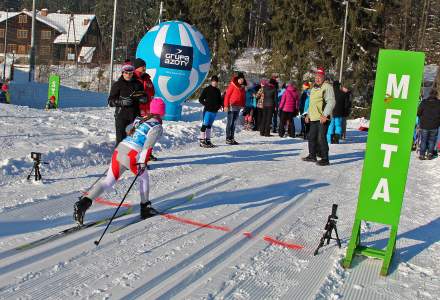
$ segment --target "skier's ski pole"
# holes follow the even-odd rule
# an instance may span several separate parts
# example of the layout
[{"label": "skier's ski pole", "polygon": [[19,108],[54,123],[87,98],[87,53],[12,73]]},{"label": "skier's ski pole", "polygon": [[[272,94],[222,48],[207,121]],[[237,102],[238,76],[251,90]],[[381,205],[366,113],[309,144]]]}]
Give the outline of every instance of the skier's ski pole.
[{"label": "skier's ski pole", "polygon": [[99,240],[95,240],[94,242],[97,247],[99,244],[106,232],[112,222],[118,211],[121,206],[125,200],[126,197],[134,184],[139,176],[141,174],[144,172],[144,168],[143,168],[138,171],[138,172],[128,189],[120,203],[116,209],[113,215],[109,221]]}]

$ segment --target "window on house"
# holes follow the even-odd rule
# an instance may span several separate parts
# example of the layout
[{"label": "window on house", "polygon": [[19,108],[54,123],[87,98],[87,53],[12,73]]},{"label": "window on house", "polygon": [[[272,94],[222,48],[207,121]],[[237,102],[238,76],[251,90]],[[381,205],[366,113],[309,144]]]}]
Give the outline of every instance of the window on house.
[{"label": "window on house", "polygon": [[26,54],[26,45],[18,45],[18,49],[17,53],[20,54]]},{"label": "window on house", "polygon": [[5,34],[5,29],[0,29],[0,38],[4,38]]},{"label": "window on house", "polygon": [[47,30],[42,30],[41,33],[41,39],[51,39],[51,31]]},{"label": "window on house", "polygon": [[47,45],[44,45],[40,46],[40,54],[43,55],[50,55],[51,53],[51,46]]},{"label": "window on house", "polygon": [[22,23],[27,23],[27,15],[19,15],[19,23],[24,24]]},{"label": "window on house", "polygon": [[17,30],[17,38],[19,38],[24,39],[28,37],[28,30],[19,30],[21,29]]},{"label": "window on house", "polygon": [[12,53],[15,51],[16,53],[17,49],[17,45],[15,44],[8,44],[7,47],[7,52]]}]

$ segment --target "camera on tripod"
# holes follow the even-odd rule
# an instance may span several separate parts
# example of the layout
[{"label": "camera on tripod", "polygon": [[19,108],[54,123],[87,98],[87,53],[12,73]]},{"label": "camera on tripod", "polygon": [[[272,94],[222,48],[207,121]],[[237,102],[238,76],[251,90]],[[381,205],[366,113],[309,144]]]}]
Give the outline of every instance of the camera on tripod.
[{"label": "camera on tripod", "polygon": [[35,161],[41,161],[41,158],[42,154],[37,152],[31,152],[31,158]]},{"label": "camera on tripod", "polygon": [[40,165],[41,163],[45,164],[49,164],[47,162],[43,162],[41,161],[42,153],[36,152],[31,152],[31,158],[33,159],[34,163],[31,171],[27,178],[29,181],[34,172],[35,181],[41,180],[42,178],[40,170]]},{"label": "camera on tripod", "polygon": [[[332,207],[332,211],[330,216],[329,214],[326,224],[324,228],[326,230],[322,237],[318,246],[313,255],[317,255],[320,248],[323,247],[325,242],[329,244],[331,239],[332,239],[336,240],[339,248],[341,248],[341,243],[338,234],[336,225],[338,217],[337,215],[337,211],[338,205],[333,203]],[[332,236],[332,232],[334,229],[336,237],[334,239]]]}]

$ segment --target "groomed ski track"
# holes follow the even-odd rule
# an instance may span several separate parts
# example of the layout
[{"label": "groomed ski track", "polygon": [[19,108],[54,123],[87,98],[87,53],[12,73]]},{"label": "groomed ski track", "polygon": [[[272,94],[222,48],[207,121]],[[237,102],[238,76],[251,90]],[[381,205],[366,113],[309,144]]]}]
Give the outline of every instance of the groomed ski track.
[{"label": "groomed ski track", "polygon": [[[160,152],[160,160],[152,164],[151,179],[151,200],[157,208],[183,203],[169,212],[176,219],[159,216],[134,224],[114,233],[108,232],[98,247],[92,243],[102,232],[104,225],[87,229],[26,251],[15,251],[15,247],[71,226],[71,208],[78,194],[71,192],[4,210],[0,215],[2,226],[16,226],[8,232],[0,234],[0,299],[258,299],[333,299],[352,293],[350,299],[366,299],[370,295],[392,300],[392,287],[388,292],[376,294],[371,290],[359,288],[354,292],[343,283],[352,281],[355,286],[358,269],[345,271],[339,265],[344,253],[334,242],[322,248],[318,256],[313,256],[333,202],[339,204],[338,231],[345,247],[350,235],[356,204],[365,146],[365,133],[349,132],[349,144],[331,145],[331,167],[320,167],[300,160],[306,154],[307,144],[300,139],[263,138],[256,133],[243,132],[237,136],[240,146],[225,146],[223,140],[213,140],[220,146],[212,149],[203,149],[194,144]],[[115,207],[96,203],[86,216],[88,220],[111,215]],[[127,199],[136,212],[115,221],[114,227],[138,217],[137,186]],[[380,279],[375,261],[368,260],[360,265],[373,282]],[[85,169],[85,174],[96,175],[90,181],[105,170],[105,165]],[[121,192],[104,195],[109,201],[118,202]],[[120,190],[129,185],[131,177],[126,177],[117,185]],[[63,175],[74,178],[78,170],[67,170]],[[54,187],[64,188],[62,182],[53,182]],[[276,245],[278,241],[292,247]],[[193,200],[184,203],[193,194]]]}]

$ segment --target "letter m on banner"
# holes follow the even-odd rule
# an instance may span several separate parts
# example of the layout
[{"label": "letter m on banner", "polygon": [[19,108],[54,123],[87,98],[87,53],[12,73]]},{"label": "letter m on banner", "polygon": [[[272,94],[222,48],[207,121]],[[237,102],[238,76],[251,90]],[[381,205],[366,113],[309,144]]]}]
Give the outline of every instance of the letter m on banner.
[{"label": "letter m on banner", "polygon": [[[355,254],[365,255],[383,260],[381,275],[387,275],[391,260],[394,252],[402,204],[406,183],[417,108],[421,88],[424,66],[424,53],[392,50],[380,50],[379,55],[371,114],[370,124],[357,207],[351,238],[343,265],[346,268],[350,267]],[[390,227],[390,236],[385,249],[378,249],[361,245],[360,227],[362,221],[379,223]]]}]

